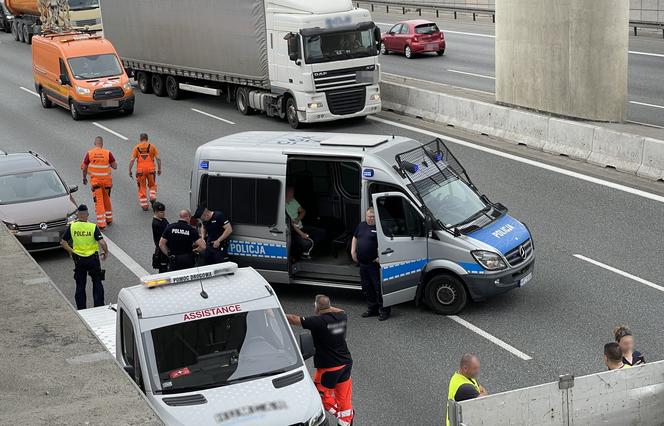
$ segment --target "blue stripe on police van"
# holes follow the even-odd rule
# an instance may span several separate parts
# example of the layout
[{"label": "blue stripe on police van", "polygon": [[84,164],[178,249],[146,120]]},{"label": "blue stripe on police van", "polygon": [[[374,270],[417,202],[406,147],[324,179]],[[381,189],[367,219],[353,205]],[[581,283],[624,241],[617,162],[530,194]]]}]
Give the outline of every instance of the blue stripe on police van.
[{"label": "blue stripe on police van", "polygon": [[482,274],[485,272],[482,266],[477,263],[469,262],[459,262],[459,264],[467,273]]},{"label": "blue stripe on police van", "polygon": [[287,250],[286,245],[281,244],[257,242],[253,241],[235,240],[230,240],[228,251],[229,255],[239,256],[254,257],[280,259],[287,259]]},{"label": "blue stripe on police van", "polygon": [[382,267],[382,281],[386,281],[402,277],[416,273],[420,272],[428,263],[428,259],[424,258],[423,259],[419,259]]}]

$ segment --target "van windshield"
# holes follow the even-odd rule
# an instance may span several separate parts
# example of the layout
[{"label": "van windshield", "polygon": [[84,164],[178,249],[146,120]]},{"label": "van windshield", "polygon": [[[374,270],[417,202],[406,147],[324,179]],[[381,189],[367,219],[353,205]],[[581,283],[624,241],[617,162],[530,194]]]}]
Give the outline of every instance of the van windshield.
[{"label": "van windshield", "polygon": [[53,170],[46,170],[34,172],[0,176],[0,205],[13,204],[40,200],[65,196],[68,192],[58,174]]},{"label": "van windshield", "polygon": [[81,10],[97,8],[99,7],[99,0],[69,0],[68,2],[70,10]]},{"label": "van windshield", "polygon": [[69,66],[75,79],[80,80],[84,80],[122,75],[123,70],[115,54],[103,54],[101,55],[96,55],[72,58],[68,60]]},{"label": "van windshield", "polygon": [[441,221],[447,227],[452,227],[466,222],[485,209],[486,205],[477,194],[464,181],[454,177],[422,196],[422,200],[435,217]]},{"label": "van windshield", "polygon": [[223,386],[260,377],[266,377],[286,372],[301,366],[301,361],[288,328],[279,309],[271,308],[227,315],[180,323],[157,329],[151,331],[154,348],[156,365],[163,393],[187,392]]}]

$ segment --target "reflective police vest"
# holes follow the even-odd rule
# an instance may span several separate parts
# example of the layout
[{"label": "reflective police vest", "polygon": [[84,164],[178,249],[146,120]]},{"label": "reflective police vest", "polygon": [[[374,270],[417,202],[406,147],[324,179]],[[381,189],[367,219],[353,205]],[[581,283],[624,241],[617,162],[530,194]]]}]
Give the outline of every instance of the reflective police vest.
[{"label": "reflective police vest", "polygon": [[[461,386],[465,384],[470,384],[480,393],[480,387],[476,380],[468,378],[457,372],[455,372],[450,381],[447,400],[455,400],[455,396],[458,390]],[[446,422],[447,426],[450,426],[448,407],[448,404],[446,400]]]},{"label": "reflective police vest", "polygon": [[76,222],[71,223],[70,228],[73,244],[73,250],[76,255],[83,257],[88,257],[93,255],[98,252],[98,244],[94,236],[96,225],[93,223],[76,221]]}]

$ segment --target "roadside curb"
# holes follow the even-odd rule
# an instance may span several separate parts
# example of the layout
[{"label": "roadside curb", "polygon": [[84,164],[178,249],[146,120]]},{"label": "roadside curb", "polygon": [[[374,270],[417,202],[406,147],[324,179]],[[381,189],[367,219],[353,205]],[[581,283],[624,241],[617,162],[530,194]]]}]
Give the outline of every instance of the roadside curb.
[{"label": "roadside curb", "polygon": [[450,125],[506,140],[509,142],[595,164],[653,180],[664,180],[664,141],[634,134],[622,132],[586,122],[569,120],[523,110],[419,88],[394,82],[382,81],[381,86],[383,109],[439,123]]}]

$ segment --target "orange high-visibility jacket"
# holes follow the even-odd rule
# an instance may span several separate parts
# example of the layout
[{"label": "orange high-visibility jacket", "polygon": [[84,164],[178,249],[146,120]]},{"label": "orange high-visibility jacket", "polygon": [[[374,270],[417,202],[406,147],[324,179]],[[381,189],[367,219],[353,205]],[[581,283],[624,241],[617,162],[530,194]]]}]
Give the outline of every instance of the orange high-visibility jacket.
[{"label": "orange high-visibility jacket", "polygon": [[155,173],[155,157],[158,156],[158,151],[156,147],[150,143],[146,142],[143,142],[136,145],[132,153],[132,158],[137,158],[137,173]]},{"label": "orange high-visibility jacket", "polygon": [[87,152],[89,161],[88,168],[88,173],[90,176],[90,180],[93,185],[112,186],[111,165],[110,158],[111,156],[110,151],[102,148],[96,147]]}]

